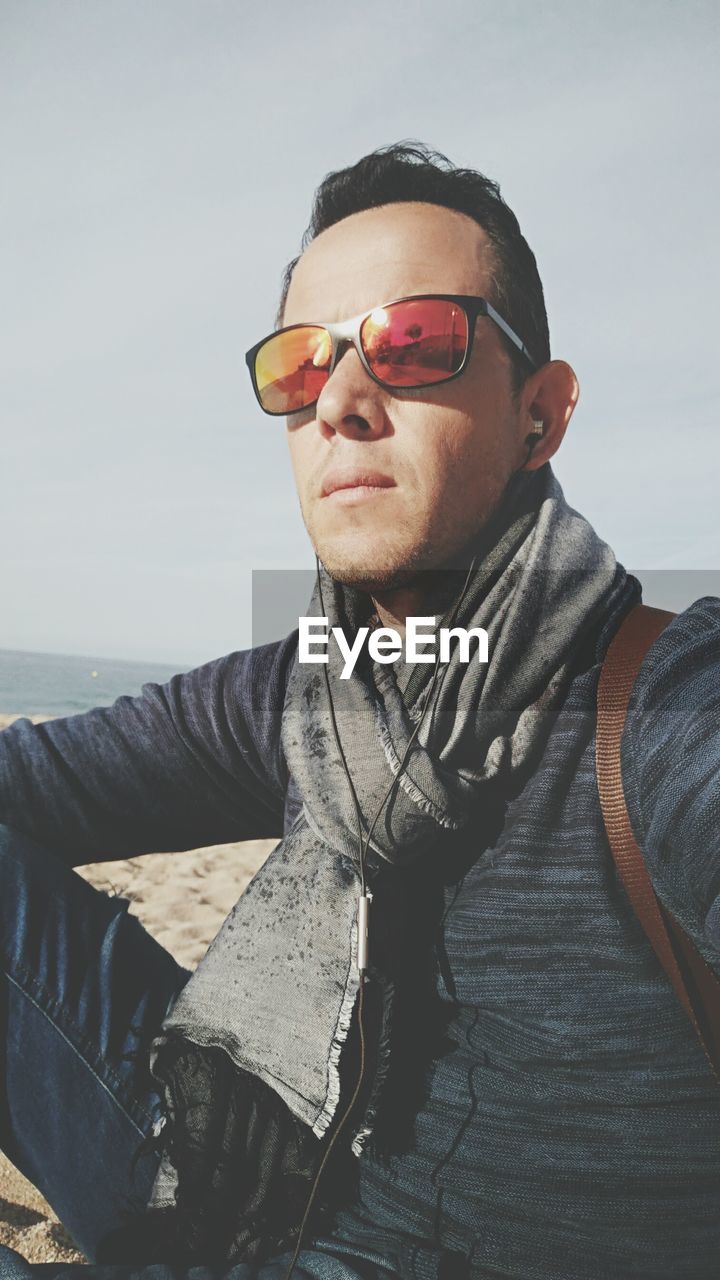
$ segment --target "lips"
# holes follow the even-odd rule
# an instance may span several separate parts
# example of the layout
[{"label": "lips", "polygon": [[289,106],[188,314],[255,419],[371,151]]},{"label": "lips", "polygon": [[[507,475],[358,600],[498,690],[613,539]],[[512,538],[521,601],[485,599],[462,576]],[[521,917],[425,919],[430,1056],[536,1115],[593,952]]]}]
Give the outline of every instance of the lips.
[{"label": "lips", "polygon": [[326,497],[339,490],[361,488],[387,488],[395,486],[395,481],[389,476],[379,472],[365,469],[354,468],[352,469],[339,469],[331,470],[324,478],[321,490],[321,496]]}]

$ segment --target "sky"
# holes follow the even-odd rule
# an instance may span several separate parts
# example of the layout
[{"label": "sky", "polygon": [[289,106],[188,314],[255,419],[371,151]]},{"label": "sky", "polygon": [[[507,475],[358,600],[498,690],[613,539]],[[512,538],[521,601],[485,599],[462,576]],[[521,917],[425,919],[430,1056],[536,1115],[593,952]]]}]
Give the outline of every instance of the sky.
[{"label": "sky", "polygon": [[265,417],[254,401],[243,352],[273,326],[282,269],[298,250],[315,188],[326,174],[393,140],[416,138],[498,181],[538,259],[546,293],[553,355],[571,361],[582,391],[566,440],[553,464],[570,503],[588,517],[627,567],[643,574],[648,602],[666,603],[678,581],[690,598],[720,587],[717,228],[720,13],[716,0],[581,0],[480,0],[342,5],[192,0],[0,0],[0,541],[0,647],[171,662],[182,670],[252,643],[252,572],[309,568],[314,564],[292,481],[283,420]]}]

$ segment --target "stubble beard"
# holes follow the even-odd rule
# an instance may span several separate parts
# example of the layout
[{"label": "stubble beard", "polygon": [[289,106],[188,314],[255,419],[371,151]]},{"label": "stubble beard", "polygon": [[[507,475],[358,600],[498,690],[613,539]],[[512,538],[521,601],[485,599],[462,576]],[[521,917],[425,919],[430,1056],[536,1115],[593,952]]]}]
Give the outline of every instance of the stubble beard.
[{"label": "stubble beard", "polygon": [[[391,593],[415,588],[432,592],[447,578],[467,571],[475,556],[478,542],[500,507],[515,473],[511,473],[497,493],[484,494],[483,510],[477,512],[470,528],[458,528],[452,518],[453,507],[446,503],[418,528],[413,529],[411,520],[394,529],[394,538],[379,539],[380,529],[371,529],[369,538],[360,527],[354,533],[323,530],[322,523],[310,520],[301,500],[303,519],[315,553],[329,575],[340,584],[377,598]],[[363,545],[378,548],[363,561]]]},{"label": "stubble beard", "polygon": [[[442,540],[427,534],[410,546],[393,548],[388,544],[386,557],[378,556],[380,563],[373,565],[363,563],[349,554],[344,555],[333,549],[332,540],[310,536],[316,555],[329,575],[340,584],[365,593],[375,598],[397,591],[418,588],[433,590],[450,571],[469,567],[471,556],[469,548],[486,522],[484,519],[477,529],[461,538]],[[358,533],[358,544],[362,545],[362,536]]]}]

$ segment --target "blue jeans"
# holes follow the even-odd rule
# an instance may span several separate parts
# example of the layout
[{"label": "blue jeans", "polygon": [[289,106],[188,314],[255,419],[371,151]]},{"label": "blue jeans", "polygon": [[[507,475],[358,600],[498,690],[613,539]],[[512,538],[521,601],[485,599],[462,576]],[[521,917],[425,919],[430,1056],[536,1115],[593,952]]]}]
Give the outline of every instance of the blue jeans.
[{"label": "blue jeans", "polygon": [[[220,1273],[216,1268],[93,1264],[98,1244],[108,1232],[121,1226],[128,1211],[146,1205],[156,1175],[158,1156],[147,1152],[132,1160],[160,1112],[160,1100],[147,1069],[147,1054],[138,1050],[150,1041],[189,975],[127,911],[128,901],[97,892],[48,849],[0,824],[0,1044],[5,1050],[0,1059],[0,1145],[12,1161],[44,1195],[91,1264],[28,1264],[13,1250],[0,1246],[0,1280],[33,1280],[34,1276],[105,1280],[141,1277],[145,1280],[211,1280],[284,1280],[292,1253],[261,1264],[237,1264]],[[390,1280],[399,1274],[389,1259],[362,1249],[345,1254],[319,1239],[301,1252],[292,1280]]]}]

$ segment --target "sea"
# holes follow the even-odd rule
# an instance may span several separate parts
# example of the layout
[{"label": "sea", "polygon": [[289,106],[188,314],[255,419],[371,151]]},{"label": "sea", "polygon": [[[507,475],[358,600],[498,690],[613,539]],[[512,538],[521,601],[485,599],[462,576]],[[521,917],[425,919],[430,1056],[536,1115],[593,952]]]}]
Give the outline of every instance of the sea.
[{"label": "sea", "polygon": [[121,695],[137,696],[146,682],[164,684],[179,671],[189,670],[193,664],[178,665],[131,661],[87,656],[67,655],[0,649],[0,714],[64,716],[80,713],[98,706],[109,706]]}]

